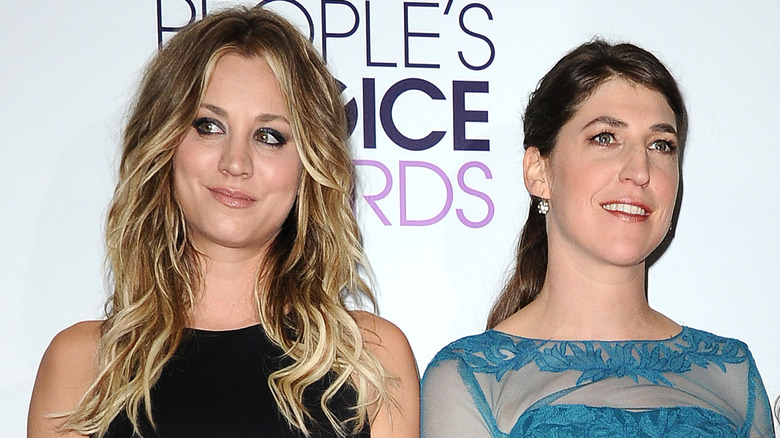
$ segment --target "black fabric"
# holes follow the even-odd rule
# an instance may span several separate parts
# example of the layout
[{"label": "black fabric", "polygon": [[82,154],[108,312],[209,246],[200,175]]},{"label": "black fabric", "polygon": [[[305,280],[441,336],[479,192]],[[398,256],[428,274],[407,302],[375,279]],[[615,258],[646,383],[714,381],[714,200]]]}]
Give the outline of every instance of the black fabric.
[{"label": "black fabric", "polygon": [[[218,332],[189,329],[174,359],[164,367],[161,377],[151,392],[153,418],[157,427],[156,431],[142,418],[141,433],[144,438],[157,437],[163,438],[266,437],[303,437],[301,433],[291,428],[278,411],[267,383],[269,374],[287,364],[289,360],[282,358],[282,351],[267,339],[260,325],[240,329]],[[316,421],[309,426],[312,437],[332,437],[336,436],[319,405],[319,398],[331,379],[327,377],[306,390],[303,401]],[[329,405],[338,418],[345,419],[351,417],[348,407],[355,405],[356,393],[352,387],[343,387]],[[106,437],[115,438],[135,437],[131,424],[122,412],[112,423]],[[356,437],[370,437],[367,425]]]}]

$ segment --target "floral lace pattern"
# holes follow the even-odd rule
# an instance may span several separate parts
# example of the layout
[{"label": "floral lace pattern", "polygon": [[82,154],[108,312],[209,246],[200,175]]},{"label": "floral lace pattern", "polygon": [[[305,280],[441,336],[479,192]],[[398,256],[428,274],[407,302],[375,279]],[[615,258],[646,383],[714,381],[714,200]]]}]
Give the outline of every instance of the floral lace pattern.
[{"label": "floral lace pattern", "polygon": [[721,415],[708,410],[695,407],[689,408],[660,408],[649,411],[635,412],[611,408],[595,408],[582,405],[557,405],[543,408],[523,416],[508,436],[534,438],[563,437],[632,437],[653,438],[657,437],[674,438],[718,437],[734,437],[736,427]]},{"label": "floral lace pattern", "polygon": [[[423,379],[423,437],[476,436],[474,430],[485,431],[479,436],[510,437],[692,437],[774,436],[769,402],[747,345],[739,341],[684,327],[681,333],[667,340],[609,341],[557,341],[523,338],[492,330],[456,341],[438,353],[429,366]],[[481,420],[479,425],[457,425],[460,418]],[[627,402],[627,390],[634,398]],[[437,428],[450,431],[439,434]]]},{"label": "floral lace pattern", "polygon": [[662,374],[671,372],[680,374],[689,371],[692,363],[705,368],[710,364],[716,364],[724,373],[726,364],[744,363],[746,357],[739,344],[734,342],[727,343],[717,342],[715,336],[705,332],[686,329],[672,339],[673,345],[656,341],[634,341],[612,342],[588,341],[550,341],[516,338],[497,331],[489,331],[478,337],[467,337],[453,343],[447,350],[440,353],[433,362],[456,356],[471,367],[475,373],[495,374],[498,382],[507,371],[520,369],[532,361],[536,363],[541,371],[554,372],[576,370],[582,373],[576,384],[598,381],[612,376],[617,377],[629,376],[637,383],[640,376],[655,384],[672,385]]}]

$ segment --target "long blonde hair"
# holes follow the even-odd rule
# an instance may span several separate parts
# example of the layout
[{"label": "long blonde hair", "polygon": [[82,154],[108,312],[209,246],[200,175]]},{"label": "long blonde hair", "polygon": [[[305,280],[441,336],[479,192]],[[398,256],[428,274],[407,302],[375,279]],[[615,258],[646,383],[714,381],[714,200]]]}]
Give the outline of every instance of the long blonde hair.
[{"label": "long blonde hair", "polygon": [[[97,353],[98,376],[72,414],[68,416],[62,429],[102,437],[113,419],[123,410],[137,430],[142,414],[152,422],[150,391],[181,342],[189,311],[196,299],[202,282],[197,253],[189,242],[186,220],[174,197],[171,183],[174,152],[194,120],[216,61],[225,53],[264,58],[272,68],[285,99],[293,132],[304,169],[295,204],[258,271],[254,294],[260,321],[269,338],[283,349],[293,364],[270,374],[269,384],[281,413],[291,425],[308,435],[311,416],[301,400],[305,389],[328,374],[334,376],[319,403],[335,430],[342,435],[359,430],[368,422],[367,407],[392,401],[387,388],[389,379],[380,363],[364,347],[360,330],[347,310],[344,300],[346,295],[361,295],[373,302],[373,296],[357,271],[365,262],[351,203],[354,186],[354,168],[347,146],[346,117],[338,86],[315,49],[290,23],[266,9],[239,7],[212,14],[184,28],[160,51],[148,66],[125,130],[118,182],[108,214],[106,232],[108,260],[114,289],[108,302]],[[329,409],[328,403],[343,385],[352,385],[359,396],[351,418],[343,425]]]}]

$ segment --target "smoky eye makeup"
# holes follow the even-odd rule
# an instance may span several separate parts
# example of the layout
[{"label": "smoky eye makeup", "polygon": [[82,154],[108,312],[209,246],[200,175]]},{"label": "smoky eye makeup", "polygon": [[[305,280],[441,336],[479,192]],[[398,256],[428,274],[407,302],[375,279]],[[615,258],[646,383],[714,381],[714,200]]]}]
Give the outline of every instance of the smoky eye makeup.
[{"label": "smoky eye makeup", "polygon": [[220,122],[213,118],[209,117],[201,117],[195,119],[192,124],[193,128],[201,135],[207,136],[208,135],[221,134],[225,132],[224,128]]},{"label": "smoky eye makeup", "polygon": [[[288,139],[287,135],[276,129],[266,126],[262,126],[254,131],[252,135],[252,139],[257,142],[273,147],[281,147],[288,143]],[[195,119],[191,125],[201,137],[225,134],[227,131],[225,124],[216,118],[208,116],[202,116]]]},{"label": "smoky eye makeup", "polygon": [[287,139],[284,134],[275,129],[267,127],[264,127],[257,130],[254,135],[254,139],[259,142],[267,144],[272,146],[279,147],[283,146],[287,143]]}]

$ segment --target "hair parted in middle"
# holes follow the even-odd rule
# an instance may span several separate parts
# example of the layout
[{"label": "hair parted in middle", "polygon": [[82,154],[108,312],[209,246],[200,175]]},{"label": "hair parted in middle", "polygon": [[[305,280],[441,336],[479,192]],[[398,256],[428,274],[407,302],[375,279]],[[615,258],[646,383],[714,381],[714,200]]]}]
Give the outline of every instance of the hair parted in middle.
[{"label": "hair parted in middle", "polygon": [[[189,241],[186,220],[172,192],[173,156],[196,116],[217,61],[227,53],[264,59],[273,71],[286,103],[290,125],[304,169],[294,206],[269,249],[256,278],[255,299],[260,321],[269,338],[292,359],[292,365],[272,373],[268,381],[279,408],[290,424],[308,434],[310,415],[301,400],[305,389],[329,373],[334,377],[319,403],[335,430],[341,434],[361,428],[367,422],[367,407],[373,403],[392,403],[387,387],[392,381],[376,358],[364,347],[360,329],[345,307],[345,294],[375,299],[357,271],[366,266],[352,204],[354,168],[347,145],[346,117],[338,86],[316,49],[294,26],[276,14],[261,7],[236,7],[209,15],[181,30],[159,51],[148,66],[126,126],[117,187],[107,216],[106,241],[113,292],[106,305],[106,316],[98,349],[98,377],[63,427],[87,435],[103,436],[113,418],[123,409],[136,427],[143,413],[154,424],[151,414],[150,390],[181,342],[189,310],[197,299],[202,283],[198,254]],[[344,425],[333,415],[327,404],[343,385],[354,385],[358,395],[353,418]]]},{"label": "hair parted in middle", "polygon": [[[524,131],[524,149],[535,146],[542,157],[549,157],[553,151],[561,128],[572,118],[583,102],[595,92],[600,85],[613,78],[619,78],[657,92],[664,96],[675,116],[679,147],[680,166],[688,129],[688,118],[682,95],[673,76],[660,60],[650,52],[630,43],[611,44],[598,38],[576,48],[560,59],[540,81],[531,95],[523,117]],[[534,300],[539,294],[544,283],[547,269],[547,236],[545,216],[536,209],[540,198],[531,195],[528,217],[521,233],[516,255],[514,271],[492,308],[487,320],[487,329],[492,328]]]}]

